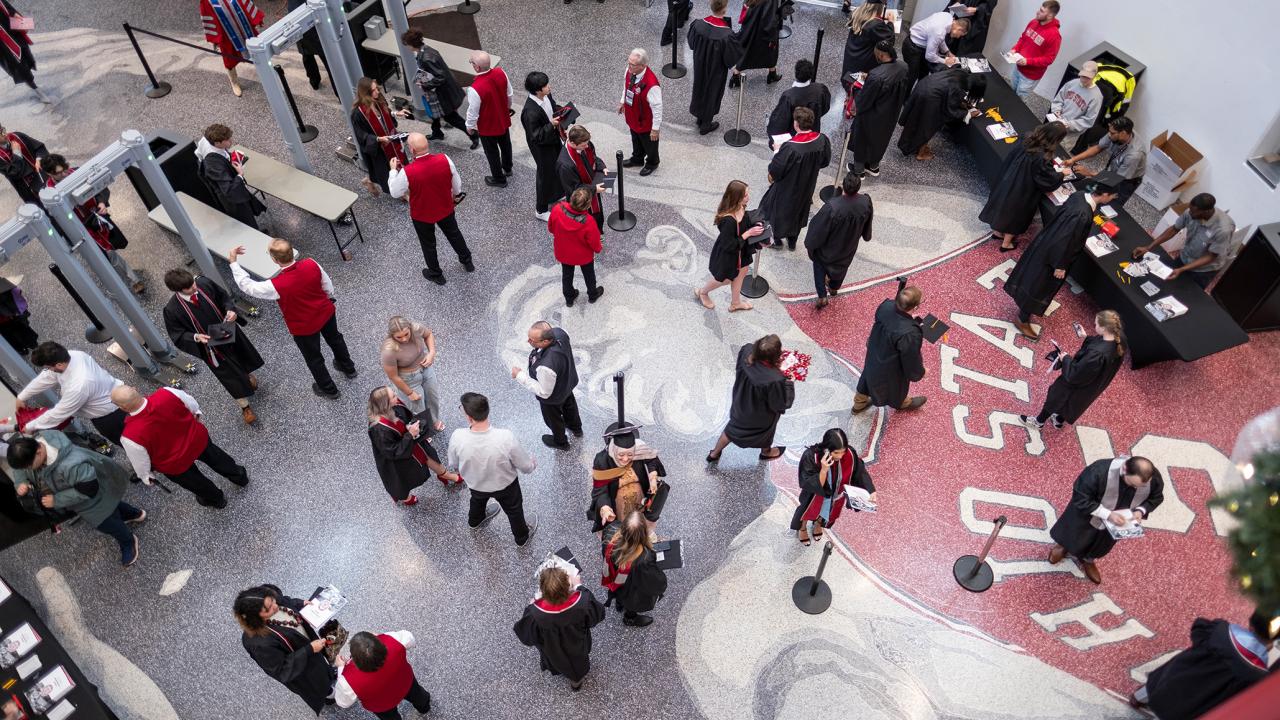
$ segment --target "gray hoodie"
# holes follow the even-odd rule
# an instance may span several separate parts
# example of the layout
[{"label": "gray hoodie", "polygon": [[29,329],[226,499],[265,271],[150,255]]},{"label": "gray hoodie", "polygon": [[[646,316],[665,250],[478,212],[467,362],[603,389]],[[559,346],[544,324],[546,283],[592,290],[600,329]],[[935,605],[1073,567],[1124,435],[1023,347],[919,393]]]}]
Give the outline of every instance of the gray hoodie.
[{"label": "gray hoodie", "polygon": [[1102,93],[1095,84],[1086,88],[1077,77],[1063,86],[1052,101],[1051,112],[1064,122],[1071,133],[1081,133],[1094,125],[1101,110],[1103,99]]}]

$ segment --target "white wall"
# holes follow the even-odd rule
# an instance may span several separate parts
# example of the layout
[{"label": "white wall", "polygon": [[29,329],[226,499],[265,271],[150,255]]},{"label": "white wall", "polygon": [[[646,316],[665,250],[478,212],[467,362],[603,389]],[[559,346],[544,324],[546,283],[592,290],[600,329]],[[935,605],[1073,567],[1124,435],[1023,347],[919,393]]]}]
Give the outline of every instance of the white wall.
[{"label": "white wall", "polygon": [[[1147,69],[1138,85],[1129,115],[1145,141],[1165,130],[1176,131],[1204,155],[1193,192],[1212,192],[1240,227],[1280,221],[1280,191],[1271,189],[1243,163],[1280,116],[1280,1],[1206,3],[1199,0],[1060,0],[1063,44],[1059,55],[1036,90],[1048,98],[1055,92],[1068,60],[1101,42],[1108,42],[1145,64]],[[1000,0],[989,30],[987,52],[991,57],[1012,46],[1043,0]]]}]

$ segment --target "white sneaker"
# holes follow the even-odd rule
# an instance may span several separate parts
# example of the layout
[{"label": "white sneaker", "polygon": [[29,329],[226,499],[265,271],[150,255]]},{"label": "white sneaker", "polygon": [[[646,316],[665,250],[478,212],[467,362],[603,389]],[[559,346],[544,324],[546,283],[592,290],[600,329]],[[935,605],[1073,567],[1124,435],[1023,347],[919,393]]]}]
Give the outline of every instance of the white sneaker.
[{"label": "white sneaker", "polygon": [[547,222],[550,218],[550,214],[549,210],[544,212],[535,214],[535,217],[539,220],[543,222]]}]

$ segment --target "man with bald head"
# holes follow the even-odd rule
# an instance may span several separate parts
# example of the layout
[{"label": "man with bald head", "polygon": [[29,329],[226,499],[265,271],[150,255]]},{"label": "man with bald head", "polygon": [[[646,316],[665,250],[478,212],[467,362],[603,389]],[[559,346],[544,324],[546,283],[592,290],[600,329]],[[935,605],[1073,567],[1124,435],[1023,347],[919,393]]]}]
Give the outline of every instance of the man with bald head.
[{"label": "man with bald head", "polygon": [[1163,501],[1163,477],[1147,457],[1120,457],[1098,460],[1087,466],[1075,480],[1071,499],[1049,532],[1054,543],[1047,560],[1056,565],[1069,555],[1079,561],[1086,576],[1095,584],[1100,584],[1102,578],[1095,562],[1110,552],[1118,536],[1134,531]]},{"label": "man with bald head", "polygon": [[458,226],[454,208],[463,198],[461,178],[452,160],[446,154],[431,154],[427,137],[420,133],[410,133],[407,139],[409,148],[409,164],[403,168],[395,158],[391,160],[390,192],[393,197],[402,198],[407,194],[411,219],[420,242],[426,266],[422,272],[423,278],[442,286],[446,281],[438,260],[435,229],[438,225],[457,255],[459,261],[467,272],[473,272],[472,255]]},{"label": "man with bald head", "polygon": [[474,137],[478,135],[492,173],[483,179],[488,186],[507,187],[506,177],[513,174],[512,149],[510,135],[513,89],[505,72],[499,68],[492,68],[489,53],[477,50],[471,53],[470,59],[475,75],[472,85],[466,91],[469,102],[465,123],[468,130]]},{"label": "man with bald head", "polygon": [[150,485],[156,473],[163,473],[176,484],[195,494],[200,505],[217,509],[226,507],[226,498],[222,491],[203,474],[195,462],[200,461],[236,485],[243,487],[249,482],[247,471],[211,440],[207,429],[201,421],[201,411],[196,399],[178,389],[162,387],[145,398],[133,387],[121,384],[111,392],[111,401],[127,414],[121,443],[138,477]]},{"label": "man with bald head", "polygon": [[527,342],[532,347],[526,368],[511,366],[511,377],[535,394],[539,402],[543,419],[551,433],[542,435],[542,443],[554,449],[566,450],[570,447],[565,429],[580,438],[583,433],[582,421],[573,391],[579,381],[569,336],[562,328],[555,327],[546,321],[537,321],[527,331]]}]

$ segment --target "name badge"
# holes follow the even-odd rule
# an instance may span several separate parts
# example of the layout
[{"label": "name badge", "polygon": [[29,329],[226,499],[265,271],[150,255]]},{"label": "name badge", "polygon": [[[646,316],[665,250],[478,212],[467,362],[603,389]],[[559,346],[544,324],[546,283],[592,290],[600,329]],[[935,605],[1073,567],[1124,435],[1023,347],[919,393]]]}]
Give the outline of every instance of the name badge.
[{"label": "name badge", "polygon": [[635,94],[633,90],[627,89],[625,92],[625,105],[629,106],[633,105],[633,102]]}]

